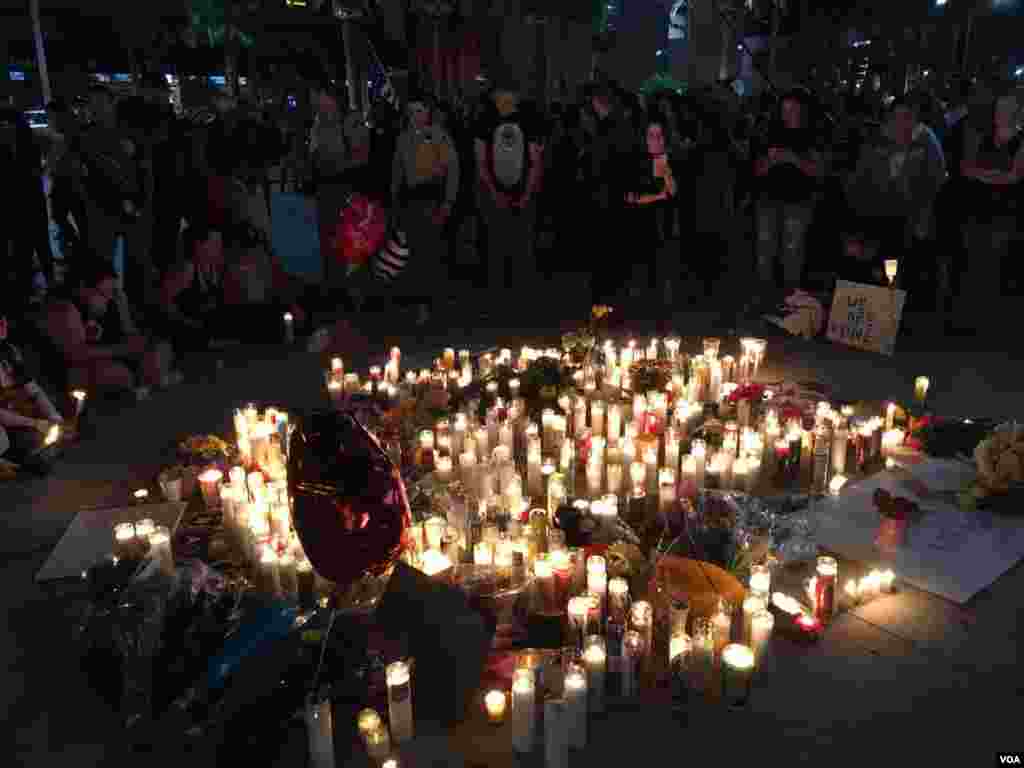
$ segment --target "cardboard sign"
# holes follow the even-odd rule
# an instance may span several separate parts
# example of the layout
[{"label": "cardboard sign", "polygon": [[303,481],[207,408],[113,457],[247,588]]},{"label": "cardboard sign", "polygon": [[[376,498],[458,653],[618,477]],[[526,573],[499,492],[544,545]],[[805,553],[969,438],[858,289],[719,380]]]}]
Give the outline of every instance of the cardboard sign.
[{"label": "cardboard sign", "polygon": [[875,352],[892,356],[906,296],[906,291],[839,280],[837,283],[827,328],[827,335],[830,340],[866,351]]}]

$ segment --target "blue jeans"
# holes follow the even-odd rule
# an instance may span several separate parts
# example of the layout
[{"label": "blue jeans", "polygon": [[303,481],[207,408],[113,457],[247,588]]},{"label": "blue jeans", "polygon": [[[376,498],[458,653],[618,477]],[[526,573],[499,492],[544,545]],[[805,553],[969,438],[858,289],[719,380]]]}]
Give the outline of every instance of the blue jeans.
[{"label": "blue jeans", "polygon": [[[812,203],[786,203],[770,200],[760,200],[757,205],[757,264],[759,277],[763,283],[774,284],[776,265],[781,260],[784,286],[787,290],[800,287],[805,261],[805,242],[813,211]],[[780,252],[780,238],[782,247]]]}]

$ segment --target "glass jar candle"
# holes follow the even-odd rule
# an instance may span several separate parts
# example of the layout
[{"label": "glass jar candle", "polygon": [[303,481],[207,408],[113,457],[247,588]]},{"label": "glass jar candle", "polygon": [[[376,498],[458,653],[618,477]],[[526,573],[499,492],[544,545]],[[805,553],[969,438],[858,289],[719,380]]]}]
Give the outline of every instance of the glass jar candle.
[{"label": "glass jar candle", "polygon": [[488,691],[484,697],[484,706],[489,722],[493,725],[501,725],[505,720],[507,705],[507,698],[505,692],[497,689]]},{"label": "glass jar candle", "polygon": [[113,531],[114,544],[113,553],[115,557],[120,558],[130,557],[133,553],[135,549],[135,542],[136,536],[134,523],[129,522],[127,523],[120,523],[115,525]]},{"label": "glass jar candle", "polygon": [[411,675],[408,665],[403,661],[396,661],[386,666],[386,679],[388,692],[389,718],[391,734],[395,742],[400,744],[412,739],[414,735],[414,729],[412,707]]},{"label": "glass jar candle", "polygon": [[774,625],[774,615],[766,609],[753,615],[751,622],[751,635],[750,644],[755,657],[755,663],[760,664],[767,651]]},{"label": "glass jar candle", "polygon": [[636,696],[639,692],[642,663],[645,652],[645,641],[639,631],[629,630],[624,633],[622,642],[621,679],[622,695],[627,698]]},{"label": "glass jar candle", "polygon": [[515,752],[522,754],[532,753],[535,743],[536,705],[536,688],[533,669],[520,668],[513,671],[512,696],[512,703],[510,720],[512,745]]},{"label": "glass jar candle", "polygon": [[587,675],[587,682],[589,694],[588,705],[589,711],[593,713],[603,713],[605,708],[604,698],[607,657],[607,651],[604,637],[600,635],[588,635],[584,642],[583,660]]},{"label": "glass jar candle", "polygon": [[759,597],[767,602],[770,600],[771,582],[771,572],[768,566],[764,564],[756,564],[751,567],[751,574],[749,580],[749,585],[751,594]]},{"label": "glass jar candle", "polygon": [[838,576],[838,565],[835,558],[828,556],[819,556],[817,560],[814,593],[814,616],[825,625],[834,618],[836,598],[836,588]]},{"label": "glass jar candle", "polygon": [[744,707],[749,699],[751,688],[754,664],[754,655],[751,649],[747,646],[739,644],[729,644],[722,651],[722,697],[732,707]]},{"label": "glass jar candle", "polygon": [[615,577],[608,581],[609,613],[609,617],[611,621],[619,623],[625,623],[627,618],[629,607],[629,585],[626,579],[619,577]]}]

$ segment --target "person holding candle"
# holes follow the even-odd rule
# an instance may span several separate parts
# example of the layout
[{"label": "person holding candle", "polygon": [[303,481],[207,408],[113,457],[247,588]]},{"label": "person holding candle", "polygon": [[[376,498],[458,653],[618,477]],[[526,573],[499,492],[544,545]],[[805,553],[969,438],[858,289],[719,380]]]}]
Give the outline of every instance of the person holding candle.
[{"label": "person holding candle", "polygon": [[[285,340],[289,324],[293,334],[308,331],[309,309],[315,299],[297,279],[287,274],[270,251],[263,232],[240,219],[225,232],[215,230],[206,222],[195,218],[183,234],[185,259],[166,273],[160,284],[158,305],[152,319],[159,333],[171,340],[177,354],[183,358],[207,350],[212,339],[232,339],[261,342]],[[290,324],[284,317],[291,314]]]},{"label": "person holding candle", "polygon": [[68,427],[63,417],[42,389],[28,373],[21,351],[8,341],[8,322],[6,317],[0,312],[0,457],[38,474],[47,474],[52,468],[56,452],[46,440],[52,434],[67,436]]}]

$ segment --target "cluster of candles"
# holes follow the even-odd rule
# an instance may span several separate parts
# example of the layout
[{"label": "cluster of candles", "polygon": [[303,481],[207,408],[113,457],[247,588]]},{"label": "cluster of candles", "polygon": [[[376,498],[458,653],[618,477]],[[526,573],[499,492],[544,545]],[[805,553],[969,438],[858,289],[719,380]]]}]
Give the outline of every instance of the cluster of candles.
[{"label": "cluster of candles", "polygon": [[[851,605],[867,602],[883,594],[891,593],[894,589],[895,575],[891,569],[874,569],[859,579],[848,579],[844,586],[844,594]],[[807,594],[813,605],[815,595],[817,591],[817,574],[808,580],[806,587]]]},{"label": "cluster of candles", "polygon": [[[118,523],[114,526],[113,533],[114,540],[113,553],[115,560],[146,555],[157,563],[160,570],[168,576],[173,576],[175,568],[169,529],[164,526],[157,526],[152,518],[143,518],[133,522]],[[136,498],[141,501],[145,498],[136,492]]]}]

